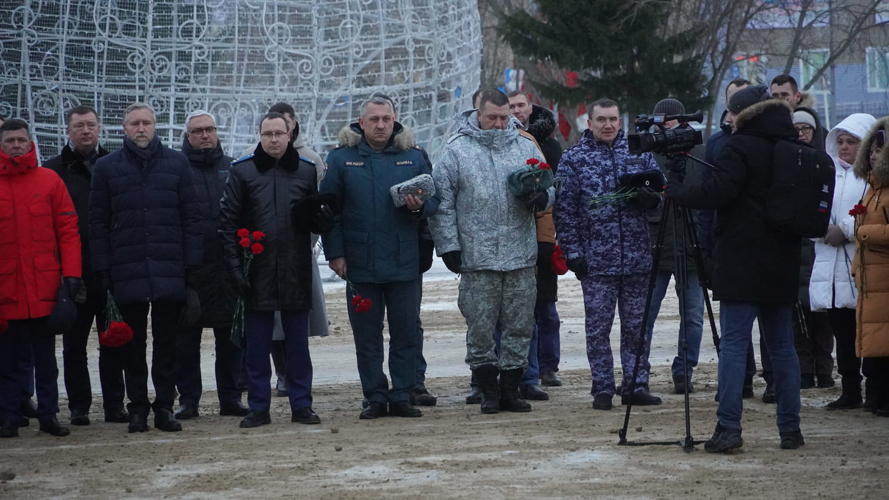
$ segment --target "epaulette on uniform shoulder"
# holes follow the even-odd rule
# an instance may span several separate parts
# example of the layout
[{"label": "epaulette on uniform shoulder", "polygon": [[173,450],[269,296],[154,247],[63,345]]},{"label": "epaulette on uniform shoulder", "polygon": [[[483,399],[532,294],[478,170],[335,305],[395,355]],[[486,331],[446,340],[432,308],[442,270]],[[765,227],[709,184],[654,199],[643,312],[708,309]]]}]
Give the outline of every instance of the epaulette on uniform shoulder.
[{"label": "epaulette on uniform shoulder", "polygon": [[301,157],[300,155],[300,160],[304,161],[314,166],[316,164],[315,162],[304,157]]},{"label": "epaulette on uniform shoulder", "polygon": [[252,154],[236,159],[232,161],[232,165],[245,161],[254,157],[255,155],[256,154]]}]

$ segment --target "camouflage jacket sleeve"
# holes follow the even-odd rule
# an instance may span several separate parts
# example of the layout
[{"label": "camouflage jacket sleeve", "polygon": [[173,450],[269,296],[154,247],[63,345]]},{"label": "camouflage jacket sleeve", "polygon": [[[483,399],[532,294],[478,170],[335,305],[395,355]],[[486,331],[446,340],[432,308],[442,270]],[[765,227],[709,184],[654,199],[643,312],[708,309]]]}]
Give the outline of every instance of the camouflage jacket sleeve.
[{"label": "camouflage jacket sleeve", "polygon": [[561,188],[556,197],[553,209],[553,217],[560,247],[568,259],[577,258],[583,255],[580,243],[580,230],[583,219],[582,207],[580,201],[580,183],[576,170],[578,166],[570,149],[562,155],[557,171],[557,177],[561,182]]},{"label": "camouflage jacket sleeve", "polygon": [[437,195],[440,201],[436,215],[429,219],[429,227],[432,234],[438,256],[461,249],[458,236],[456,205],[456,199],[459,189],[459,170],[457,162],[449,146],[445,146],[440,156],[438,163],[432,171]]}]

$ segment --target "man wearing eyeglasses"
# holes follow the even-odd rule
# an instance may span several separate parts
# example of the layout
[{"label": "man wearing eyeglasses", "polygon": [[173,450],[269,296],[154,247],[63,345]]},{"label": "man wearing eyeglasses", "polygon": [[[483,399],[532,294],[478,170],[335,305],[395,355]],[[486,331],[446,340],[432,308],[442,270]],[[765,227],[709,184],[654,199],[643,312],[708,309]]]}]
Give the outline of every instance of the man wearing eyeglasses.
[{"label": "man wearing eyeglasses", "polygon": [[[271,111],[260,120],[260,142],[252,155],[237,160],[232,166],[225,185],[218,220],[228,272],[233,278],[245,303],[245,321],[249,412],[239,424],[242,429],[270,424],[271,378],[270,356],[276,311],[280,311],[287,353],[287,390],[292,412],[291,422],[319,425],[320,419],[311,408],[312,365],[308,347],[309,311],[312,305],[313,259],[310,233],[323,234],[333,226],[333,211],[318,198],[315,164],[300,157],[290,145],[291,129],[284,115]],[[264,233],[261,253],[254,252],[249,274],[243,273],[244,253],[237,231],[243,228]]]},{"label": "man wearing eyeglasses", "polygon": [[[81,105],[71,109],[66,114],[68,141],[60,155],[47,161],[45,167],[54,170],[64,182],[72,199],[78,220],[83,268],[83,280],[88,288],[87,302],[77,307],[78,315],[73,327],[63,335],[64,380],[67,393],[72,425],[90,425],[89,412],[92,401],[92,393],[88,366],[87,343],[95,319],[99,331],[104,329],[104,314],[105,298],[104,291],[97,290],[90,267],[89,232],[89,206],[90,184],[97,160],[109,154],[99,143],[101,127],[96,111],[90,106]],[[121,350],[99,346],[99,373],[102,390],[105,422],[125,423],[130,420],[122,402],[125,394]]]},{"label": "man wearing eyeglasses", "polygon": [[198,409],[202,391],[200,361],[201,334],[204,328],[212,328],[215,336],[215,370],[220,416],[246,416],[249,411],[241,402],[242,393],[237,389],[237,379],[240,373],[241,349],[229,340],[238,295],[236,285],[227,271],[222,251],[222,241],[218,234],[217,221],[221,198],[233,159],[223,153],[218,137],[215,118],[206,111],[199,110],[192,113],[186,118],[182,152],[188,159],[194,175],[204,243],[204,263],[196,277],[194,289],[199,298],[201,313],[197,323],[185,326],[177,341],[176,386],[179,393],[179,408],[175,415],[179,421],[199,417]]}]

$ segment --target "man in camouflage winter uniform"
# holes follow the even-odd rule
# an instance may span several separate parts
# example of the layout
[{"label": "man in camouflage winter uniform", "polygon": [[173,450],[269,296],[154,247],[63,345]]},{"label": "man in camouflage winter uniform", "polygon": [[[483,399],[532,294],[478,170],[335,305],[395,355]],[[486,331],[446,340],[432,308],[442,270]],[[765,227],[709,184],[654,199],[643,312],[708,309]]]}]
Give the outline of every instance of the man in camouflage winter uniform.
[{"label": "man in camouflage winter uniform", "polygon": [[649,353],[643,353],[634,393],[628,394],[635,362],[635,350],[641,330],[652,260],[646,213],[661,208],[661,195],[648,188],[637,188],[634,199],[604,206],[590,204],[594,198],[614,193],[619,187],[619,176],[659,170],[650,152],[636,157],[629,153],[627,140],[621,127],[620,112],[616,102],[606,99],[601,99],[589,105],[589,130],[585,131],[579,143],[565,151],[561,158],[557,176],[563,183],[554,208],[554,218],[560,246],[565,254],[568,266],[581,281],[585,305],[587,352],[592,374],[592,391],[594,409],[611,410],[612,397],[616,393],[610,336],[616,305],[620,316],[621,332],[621,363],[623,371],[623,404],[629,403],[631,398],[634,405],[660,404],[660,399],[647,393],[648,367],[643,364]]},{"label": "man in camouflage winter uniform", "polygon": [[[512,195],[506,185],[509,174],[525,166],[531,157],[543,162],[543,156],[531,140],[519,134],[516,119],[511,117],[507,96],[496,90],[484,90],[481,95],[478,110],[469,110],[458,116],[459,130],[444,147],[433,174],[437,192],[441,199],[438,214],[430,219],[430,226],[438,253],[452,272],[462,273],[458,304],[468,326],[466,361],[470,366],[483,392],[482,412],[530,411],[531,407],[520,395],[519,382],[527,365],[529,347],[534,327],[534,308],[536,297],[536,282],[534,270],[537,254],[536,230],[534,214],[551,206],[555,194],[552,188],[519,198]],[[499,320],[502,331],[500,356],[496,352],[492,332]]]}]

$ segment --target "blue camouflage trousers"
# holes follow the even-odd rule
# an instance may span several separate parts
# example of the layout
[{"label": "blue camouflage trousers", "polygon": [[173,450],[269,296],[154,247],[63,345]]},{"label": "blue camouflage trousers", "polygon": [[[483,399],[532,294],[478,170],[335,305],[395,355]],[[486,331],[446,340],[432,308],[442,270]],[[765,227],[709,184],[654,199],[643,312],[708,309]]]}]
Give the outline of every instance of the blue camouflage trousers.
[{"label": "blue camouflage trousers", "polygon": [[[462,273],[459,288],[458,306],[467,323],[467,352],[466,361],[473,370],[484,365],[493,364],[503,370],[527,368],[529,348],[534,328],[534,307],[536,300],[536,279],[533,266],[506,272],[490,271],[475,271]],[[496,344],[492,334],[499,321],[501,329],[500,354],[496,352]]]},{"label": "blue camouflage trousers", "polygon": [[[589,275],[581,281],[585,306],[585,324],[588,359],[592,375],[592,386],[591,393],[594,397],[602,393],[614,395],[616,391],[614,375],[614,365],[610,337],[616,306],[620,317],[620,353],[623,376],[622,384],[625,389],[629,387],[635,363],[635,350],[641,330],[645,304],[647,296],[649,276],[644,273],[625,275]],[[636,382],[636,390],[640,390],[648,382],[650,366],[647,362],[650,343],[646,342]]]}]

